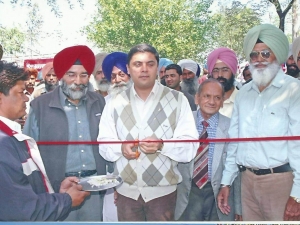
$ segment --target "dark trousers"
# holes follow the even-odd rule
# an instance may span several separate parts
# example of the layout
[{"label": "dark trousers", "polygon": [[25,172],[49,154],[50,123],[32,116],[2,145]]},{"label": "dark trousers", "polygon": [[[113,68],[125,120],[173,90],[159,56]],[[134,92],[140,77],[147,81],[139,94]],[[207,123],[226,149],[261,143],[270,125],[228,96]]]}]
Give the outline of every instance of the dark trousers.
[{"label": "dark trousers", "polygon": [[175,206],[176,202],[177,191],[175,191],[170,194],[152,200],[146,203],[141,196],[136,200],[126,197],[118,193],[117,205],[118,219],[120,221],[173,221],[174,219]]},{"label": "dark trousers", "polygon": [[219,221],[218,215],[217,213],[216,204],[212,187],[210,182],[208,182],[201,190],[192,180],[192,184],[191,191],[189,197],[189,201],[187,206],[185,210],[180,219],[182,221]]}]

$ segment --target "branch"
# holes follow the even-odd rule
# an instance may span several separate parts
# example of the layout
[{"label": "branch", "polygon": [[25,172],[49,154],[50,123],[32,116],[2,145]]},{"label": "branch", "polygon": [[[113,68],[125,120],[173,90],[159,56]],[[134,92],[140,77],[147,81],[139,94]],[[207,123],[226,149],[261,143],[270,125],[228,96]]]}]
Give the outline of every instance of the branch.
[{"label": "branch", "polygon": [[295,1],[296,0],[291,0],[291,1],[286,8],[283,13],[285,15],[286,15],[293,5],[293,4]]}]

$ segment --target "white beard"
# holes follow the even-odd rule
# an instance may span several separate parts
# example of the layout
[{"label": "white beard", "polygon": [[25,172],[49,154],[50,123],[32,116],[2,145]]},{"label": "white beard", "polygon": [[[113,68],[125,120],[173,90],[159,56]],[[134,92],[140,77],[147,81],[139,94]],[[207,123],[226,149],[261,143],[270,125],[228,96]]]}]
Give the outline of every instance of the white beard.
[{"label": "white beard", "polygon": [[102,92],[107,92],[110,87],[110,83],[104,82],[100,84],[98,82],[97,85],[98,90],[100,90]]},{"label": "white beard", "polygon": [[108,90],[108,94],[112,96],[110,97],[115,97],[115,96],[123,91],[127,90],[130,86],[131,88],[132,83],[131,79],[127,82],[122,81],[119,83],[111,84]]},{"label": "white beard", "polygon": [[[253,82],[259,87],[266,87],[274,78],[281,67],[281,65],[276,61],[272,62],[274,63],[265,62],[259,63],[250,63],[249,66],[250,72],[251,70],[252,78]],[[267,67],[263,69],[262,68],[258,68],[254,67],[258,64],[262,64],[267,65]]]}]

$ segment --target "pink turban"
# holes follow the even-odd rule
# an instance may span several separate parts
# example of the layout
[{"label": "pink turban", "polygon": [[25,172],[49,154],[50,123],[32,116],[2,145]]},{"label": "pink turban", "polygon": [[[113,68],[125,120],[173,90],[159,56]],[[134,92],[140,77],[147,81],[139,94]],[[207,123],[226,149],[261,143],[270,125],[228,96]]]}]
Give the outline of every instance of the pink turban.
[{"label": "pink turban", "polygon": [[45,78],[45,77],[52,68],[53,70],[53,62],[50,62],[46,63],[42,69],[42,76],[44,80]]},{"label": "pink turban", "polygon": [[93,72],[95,64],[95,58],[94,54],[91,49],[86,46],[82,45],[77,45],[79,46],[74,46],[66,48],[61,51],[55,55],[53,62],[54,70],[56,74],[58,79],[60,80],[64,75],[77,60],[79,60],[88,73],[89,75]]},{"label": "pink turban", "polygon": [[221,48],[216,49],[209,54],[207,60],[208,70],[210,74],[211,74],[214,67],[218,59],[219,60],[223,62],[227,65],[234,75],[237,73],[238,62],[237,59],[236,55],[234,51],[230,49],[225,47],[221,47]]}]

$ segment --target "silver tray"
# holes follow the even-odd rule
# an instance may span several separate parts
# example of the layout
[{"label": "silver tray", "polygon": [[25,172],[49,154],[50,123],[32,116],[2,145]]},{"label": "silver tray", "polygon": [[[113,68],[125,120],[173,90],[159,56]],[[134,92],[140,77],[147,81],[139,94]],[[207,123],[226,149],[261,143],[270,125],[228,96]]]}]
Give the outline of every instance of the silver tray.
[{"label": "silver tray", "polygon": [[[83,189],[83,190],[88,191],[98,191],[107,190],[107,189],[115,187],[121,184],[123,181],[121,177],[114,175],[101,175],[97,176],[92,176],[81,178],[78,184],[82,185]],[[102,178],[107,179],[115,179],[118,181],[116,182],[112,182],[104,185],[98,186],[92,185],[88,182],[91,181],[93,179],[104,179]]]}]

